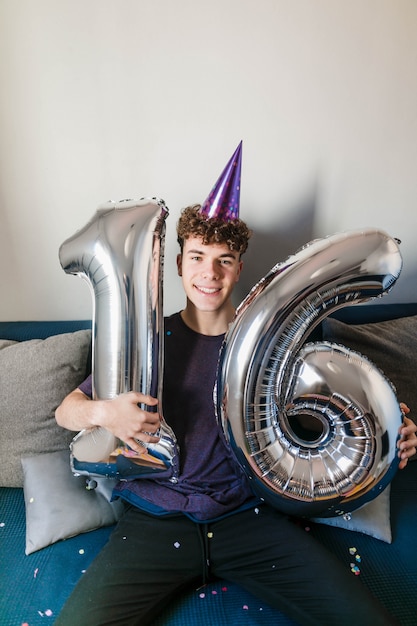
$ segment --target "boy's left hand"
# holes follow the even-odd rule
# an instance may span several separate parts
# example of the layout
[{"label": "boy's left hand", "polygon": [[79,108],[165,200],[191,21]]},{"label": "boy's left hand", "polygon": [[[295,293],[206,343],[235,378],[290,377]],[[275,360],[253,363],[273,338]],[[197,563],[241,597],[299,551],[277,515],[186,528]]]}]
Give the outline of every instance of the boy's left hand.
[{"label": "boy's left hand", "polygon": [[404,416],[403,423],[399,430],[400,438],[397,444],[399,450],[398,454],[400,458],[399,469],[405,468],[408,462],[409,458],[416,454],[417,444],[417,426],[411,419],[405,416],[411,411],[405,403],[399,403]]}]

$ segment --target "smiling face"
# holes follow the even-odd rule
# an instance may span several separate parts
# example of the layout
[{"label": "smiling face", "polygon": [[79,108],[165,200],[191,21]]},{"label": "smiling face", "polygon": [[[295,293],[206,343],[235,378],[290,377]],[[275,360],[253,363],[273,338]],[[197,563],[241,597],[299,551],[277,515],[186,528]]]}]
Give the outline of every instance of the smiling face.
[{"label": "smiling face", "polygon": [[187,309],[195,315],[207,313],[215,313],[219,316],[225,315],[229,318],[234,311],[231,301],[231,296],[234,286],[238,282],[243,263],[238,252],[230,250],[227,244],[203,244],[201,237],[189,237],[184,242],[182,254],[178,254],[177,261],[178,273],[182,277],[183,285],[187,298]]},{"label": "smiling face", "polygon": [[231,297],[234,286],[238,282],[243,265],[241,258],[247,248],[251,232],[246,223],[239,218],[227,221],[216,217],[209,218],[200,211],[201,205],[192,205],[182,210],[177,226],[177,238],[181,252],[177,258],[178,273],[182,278],[187,300],[186,308],[181,312],[182,319],[192,329],[205,335],[219,335],[225,332],[233,318],[235,312]]}]

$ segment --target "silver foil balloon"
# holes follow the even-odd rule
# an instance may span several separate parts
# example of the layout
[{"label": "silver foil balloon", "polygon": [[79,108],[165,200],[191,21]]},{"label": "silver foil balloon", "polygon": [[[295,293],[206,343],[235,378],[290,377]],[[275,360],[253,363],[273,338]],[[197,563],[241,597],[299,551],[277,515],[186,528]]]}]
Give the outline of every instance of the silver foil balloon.
[{"label": "silver foil balloon", "polygon": [[338,234],[306,245],[297,253],[273,268],[251,291],[239,307],[221,349],[216,386],[214,394],[218,419],[237,459],[251,480],[254,491],[279,510],[299,516],[333,516],[354,510],[377,496],[391,480],[398,466],[396,443],[402,415],[392,384],[367,358],[343,347],[324,342],[305,342],[322,319],[343,306],[366,301],[389,290],[400,274],[402,261],[397,242],[383,232],[369,229]]},{"label": "silver foil balloon", "polygon": [[[129,200],[116,203],[110,202],[100,207],[87,225],[64,242],[59,249],[60,264],[67,273],[80,275],[88,281],[93,294],[93,329],[92,354],[93,398],[110,399],[128,391],[138,391],[158,398],[158,412],[162,415],[163,331],[162,294],[165,223],[168,212],[163,200],[154,199]],[[155,444],[147,444],[147,454],[138,458],[108,431],[102,428],[86,429],[76,436],[71,445],[72,470],[77,474],[137,477],[163,473],[174,479],[178,471],[178,452],[174,433],[162,417],[159,433],[160,441]],[[143,406],[147,411],[156,409]]]}]

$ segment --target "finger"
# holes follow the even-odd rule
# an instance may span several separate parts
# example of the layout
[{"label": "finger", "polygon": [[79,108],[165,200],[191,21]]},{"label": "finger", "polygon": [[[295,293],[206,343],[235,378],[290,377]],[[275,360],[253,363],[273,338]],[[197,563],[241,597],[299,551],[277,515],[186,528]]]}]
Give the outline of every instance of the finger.
[{"label": "finger", "polygon": [[400,408],[403,413],[408,414],[410,412],[410,408],[404,402],[400,402]]},{"label": "finger", "polygon": [[412,447],[412,441],[411,443],[409,439],[403,438],[398,441],[397,446],[400,451],[403,452]]},{"label": "finger", "polygon": [[139,444],[144,446],[145,448],[150,443],[157,443],[160,439],[160,437],[156,434],[143,428],[135,434],[134,438]]},{"label": "finger", "polygon": [[138,454],[142,454],[146,452],[147,448],[145,444],[146,443],[141,440],[136,438],[129,438],[126,442],[126,443],[132,450]]},{"label": "finger", "polygon": [[130,438],[126,443],[136,452],[140,454],[146,452],[148,448],[148,444],[153,443],[158,443],[160,438],[156,436],[149,435],[143,432],[139,432],[137,436]]},{"label": "finger", "polygon": [[411,445],[408,443],[400,446],[400,449],[398,454],[401,459],[408,459],[412,457],[416,452],[416,447],[415,445]]},{"label": "finger", "polygon": [[139,392],[129,392],[129,393],[133,399],[134,398],[137,403],[144,404],[151,406],[154,406],[158,404],[158,399],[150,395],[141,393]]},{"label": "finger", "polygon": [[407,436],[412,435],[416,432],[416,427],[413,421],[408,418],[404,417],[404,420],[402,424],[399,429],[399,433],[403,436]]},{"label": "finger", "polygon": [[158,426],[159,428],[160,422],[160,416],[158,413],[146,412],[145,423]]},{"label": "finger", "polygon": [[155,421],[149,421],[145,420],[135,424],[134,429],[132,427],[131,433],[133,437],[140,439],[146,442],[149,437],[153,439],[157,438],[159,439],[158,433],[160,426],[159,420]]}]

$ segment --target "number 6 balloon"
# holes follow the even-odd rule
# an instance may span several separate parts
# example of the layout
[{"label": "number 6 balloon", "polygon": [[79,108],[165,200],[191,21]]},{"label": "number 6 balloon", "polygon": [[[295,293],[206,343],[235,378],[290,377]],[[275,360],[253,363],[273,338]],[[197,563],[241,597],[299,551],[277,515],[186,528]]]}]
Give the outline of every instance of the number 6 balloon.
[{"label": "number 6 balloon", "polygon": [[333,311],[348,304],[361,302],[384,293],[393,285],[401,271],[402,262],[397,242],[382,232],[370,230],[340,234],[310,243],[286,261],[275,266],[252,290],[238,308],[235,318],[228,330],[220,355],[215,393],[216,411],[232,450],[251,481],[254,491],[275,507],[289,514],[312,516],[333,516],[354,510],[375,497],[387,486],[398,466],[396,445],[402,416],[392,385],[379,370],[364,357],[344,347],[328,343],[304,343],[315,326]]},{"label": "number 6 balloon", "polygon": [[[155,198],[106,204],[99,208],[87,225],[62,244],[59,251],[60,264],[67,273],[80,275],[88,281],[94,297],[93,304],[92,373],[94,398],[110,399],[124,392],[138,391],[158,398],[158,411],[162,416],[163,328],[162,295],[165,224],[168,211],[163,201]],[[104,428],[85,429],[75,437],[71,445],[71,463],[73,472],[77,474],[138,477],[153,474],[168,476],[175,482],[178,471],[178,454],[175,435],[162,417],[158,444],[147,444],[147,454],[137,455]],[[154,408],[142,406],[148,411]]]}]

